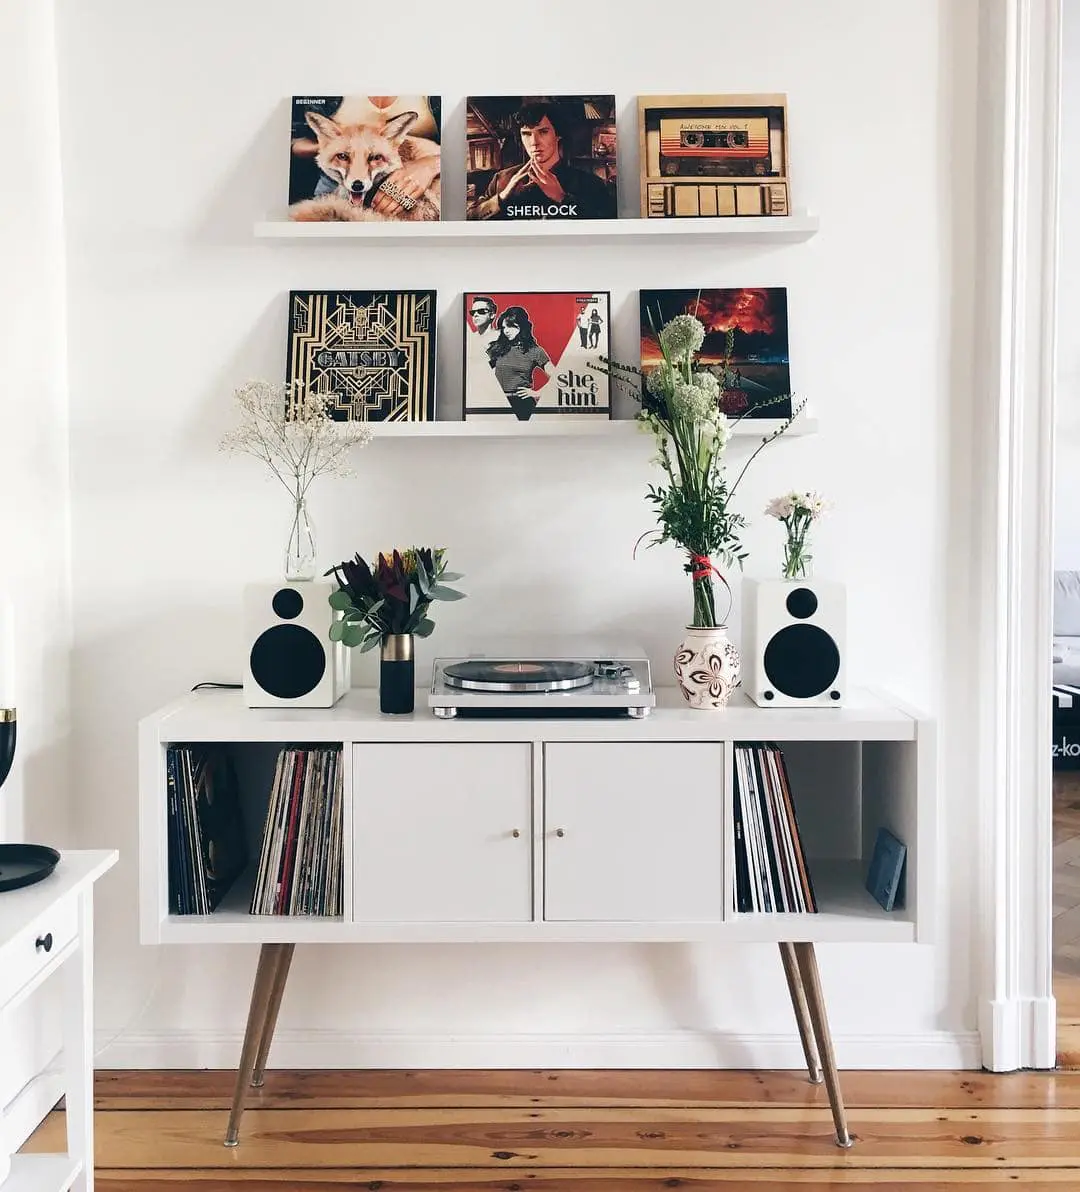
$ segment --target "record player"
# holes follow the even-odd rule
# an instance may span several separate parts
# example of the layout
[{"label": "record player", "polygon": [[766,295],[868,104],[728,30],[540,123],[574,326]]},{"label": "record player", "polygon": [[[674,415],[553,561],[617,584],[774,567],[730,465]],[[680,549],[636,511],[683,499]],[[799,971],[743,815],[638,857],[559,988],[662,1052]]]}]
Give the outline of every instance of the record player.
[{"label": "record player", "polygon": [[461,715],[495,717],[646,717],[655,704],[649,662],[642,650],[550,649],[530,650],[512,647],[435,660],[428,702],[436,717],[448,719]]}]

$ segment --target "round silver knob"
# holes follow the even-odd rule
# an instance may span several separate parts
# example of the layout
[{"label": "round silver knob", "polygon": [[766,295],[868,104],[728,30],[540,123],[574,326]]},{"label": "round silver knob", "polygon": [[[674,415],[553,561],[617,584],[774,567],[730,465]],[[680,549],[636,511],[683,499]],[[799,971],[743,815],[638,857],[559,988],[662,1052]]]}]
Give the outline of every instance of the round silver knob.
[{"label": "round silver knob", "polygon": [[514,828],[511,833],[514,838],[518,838],[521,834],[519,828]]},{"label": "round silver knob", "polygon": [[558,837],[565,837],[565,832],[563,828],[557,828],[554,834]]}]

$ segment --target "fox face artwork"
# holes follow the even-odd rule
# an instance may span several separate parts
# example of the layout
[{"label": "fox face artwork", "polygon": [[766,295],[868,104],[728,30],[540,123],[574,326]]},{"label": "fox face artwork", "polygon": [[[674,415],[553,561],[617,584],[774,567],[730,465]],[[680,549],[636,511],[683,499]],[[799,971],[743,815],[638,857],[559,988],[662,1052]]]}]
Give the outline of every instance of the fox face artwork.
[{"label": "fox face artwork", "polygon": [[[412,130],[423,120],[420,111],[409,109],[385,115],[373,104],[357,118],[355,104],[351,117],[346,111],[347,96],[332,115],[311,107],[303,111],[303,122],[314,136],[293,137],[294,165],[296,157],[312,159],[318,173],[311,197],[297,198],[291,194],[290,218],[301,221],[370,220],[438,220],[440,216],[440,147],[431,136],[415,135]],[[374,97],[384,103],[399,97]]]}]

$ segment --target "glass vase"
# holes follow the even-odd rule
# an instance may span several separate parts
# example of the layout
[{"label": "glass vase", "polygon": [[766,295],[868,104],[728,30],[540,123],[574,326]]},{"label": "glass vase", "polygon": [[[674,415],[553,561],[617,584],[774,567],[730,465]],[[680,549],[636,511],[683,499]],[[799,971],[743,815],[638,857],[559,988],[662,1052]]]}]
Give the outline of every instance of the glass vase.
[{"label": "glass vase", "polygon": [[805,535],[800,537],[789,537],[785,545],[783,563],[783,577],[788,580],[797,580],[809,578],[811,557],[807,549]]},{"label": "glass vase", "polygon": [[314,579],[316,575],[316,545],[315,532],[304,496],[294,497],[293,508],[293,516],[287,546],[285,564],[285,576],[287,580],[301,581]]}]

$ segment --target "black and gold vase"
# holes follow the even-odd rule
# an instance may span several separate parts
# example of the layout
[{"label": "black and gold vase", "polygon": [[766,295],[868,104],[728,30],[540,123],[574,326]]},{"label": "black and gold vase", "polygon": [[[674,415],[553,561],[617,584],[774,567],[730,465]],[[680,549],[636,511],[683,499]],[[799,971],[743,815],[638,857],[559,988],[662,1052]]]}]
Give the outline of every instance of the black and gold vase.
[{"label": "black and gold vase", "polygon": [[380,712],[390,714],[405,714],[414,711],[414,639],[412,634],[388,634],[383,636],[381,643],[380,668]]}]

